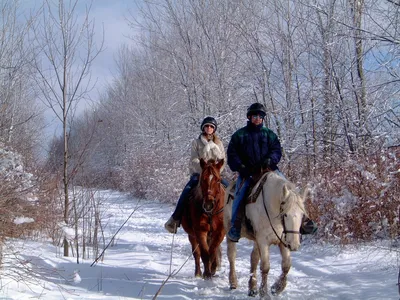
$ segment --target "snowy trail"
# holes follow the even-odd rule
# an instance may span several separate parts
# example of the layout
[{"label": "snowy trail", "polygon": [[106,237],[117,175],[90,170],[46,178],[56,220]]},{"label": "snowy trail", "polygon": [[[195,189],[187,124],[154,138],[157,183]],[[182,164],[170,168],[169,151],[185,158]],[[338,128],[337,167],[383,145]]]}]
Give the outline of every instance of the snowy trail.
[{"label": "snowy trail", "polygon": [[[300,251],[292,253],[292,268],[289,274],[288,286],[282,294],[272,299],[390,299],[399,299],[396,284],[397,275],[396,260],[396,253],[382,250],[375,247],[353,247],[341,248],[329,246],[315,246],[308,242]],[[182,227],[174,237],[163,229],[163,225],[173,210],[174,206],[148,202],[143,202],[140,210],[135,214],[129,222],[135,232],[139,231],[143,238],[144,248],[148,249],[154,260],[154,270],[160,270],[154,283],[158,290],[161,280],[165,279],[169,271],[172,242],[174,240],[172,260],[172,270],[178,270],[189,255],[189,260],[178,275],[171,279],[162,290],[159,299],[167,299],[173,295],[186,299],[251,299],[247,294],[247,283],[249,275],[249,255],[252,247],[250,242],[243,239],[239,242],[238,247],[237,269],[240,287],[234,291],[230,291],[228,287],[228,262],[226,256],[226,243],[222,242],[223,256],[223,262],[219,277],[210,282],[193,278],[194,264],[190,251],[190,246]],[[270,286],[280,273],[280,262],[281,258],[277,247],[271,247],[271,269],[269,277]],[[145,298],[155,294],[149,291]],[[148,275],[154,278],[152,270]],[[156,241],[153,236],[158,236]]]},{"label": "snowy trail", "polygon": [[[166,232],[162,226],[173,210],[173,206],[155,202],[139,201],[117,192],[103,191],[102,195],[107,203],[107,213],[113,221],[108,224],[109,237],[119,228],[136,207],[135,212],[119,233],[113,246],[107,249],[104,261],[91,268],[92,259],[77,265],[74,258],[65,258],[58,255],[54,246],[31,242],[16,242],[25,246],[25,250],[21,252],[21,256],[43,274],[41,279],[36,278],[34,286],[14,282],[4,273],[1,279],[0,299],[152,299],[169,273],[170,268],[174,271],[182,268],[178,274],[168,280],[157,299],[255,299],[247,296],[247,286],[251,243],[242,239],[238,244],[237,268],[239,288],[231,292],[228,287],[228,262],[226,256],[226,242],[222,242],[223,258],[222,267],[217,276],[210,281],[194,278],[194,265],[187,236],[181,227],[175,236]],[[306,240],[299,251],[292,253],[292,268],[289,273],[287,287],[282,294],[270,299],[399,299],[396,283],[398,270],[397,253],[382,247],[367,246],[359,247],[339,247],[315,245]],[[280,255],[277,247],[271,247],[271,270],[269,276],[269,287],[280,273]],[[80,280],[73,280],[78,272]],[[171,265],[171,249],[173,245],[173,249]],[[187,263],[182,267],[189,256]]]}]

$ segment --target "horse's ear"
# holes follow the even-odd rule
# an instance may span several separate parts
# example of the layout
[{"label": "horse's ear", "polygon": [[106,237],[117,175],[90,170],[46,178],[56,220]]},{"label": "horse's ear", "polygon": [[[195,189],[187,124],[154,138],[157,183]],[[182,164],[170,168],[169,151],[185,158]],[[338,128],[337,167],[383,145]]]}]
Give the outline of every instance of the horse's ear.
[{"label": "horse's ear", "polygon": [[303,187],[300,192],[301,197],[303,200],[304,202],[305,200],[308,196],[310,192],[310,190],[308,186],[304,187]]},{"label": "horse's ear", "polygon": [[224,159],[221,159],[216,165],[216,166],[219,171],[222,167],[224,163]]},{"label": "horse's ear", "polygon": [[286,198],[289,194],[289,190],[286,184],[284,184],[283,187],[283,192],[282,190],[283,194],[283,198]]},{"label": "horse's ear", "polygon": [[206,161],[202,158],[200,158],[200,165],[203,170],[205,166],[206,165]]}]

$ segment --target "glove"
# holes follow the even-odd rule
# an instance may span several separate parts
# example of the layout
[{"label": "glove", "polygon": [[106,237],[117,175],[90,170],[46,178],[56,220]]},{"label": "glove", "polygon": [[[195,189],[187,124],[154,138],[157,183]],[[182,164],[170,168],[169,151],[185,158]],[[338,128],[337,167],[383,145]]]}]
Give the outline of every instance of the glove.
[{"label": "glove", "polygon": [[271,166],[271,158],[267,158],[263,163],[262,165],[262,169],[272,169]]},{"label": "glove", "polygon": [[251,170],[251,175],[260,175],[261,173],[261,167],[258,165],[256,165],[252,167]]},{"label": "glove", "polygon": [[241,177],[244,178],[249,178],[251,174],[246,166],[242,165],[239,167],[239,171],[238,171]]}]

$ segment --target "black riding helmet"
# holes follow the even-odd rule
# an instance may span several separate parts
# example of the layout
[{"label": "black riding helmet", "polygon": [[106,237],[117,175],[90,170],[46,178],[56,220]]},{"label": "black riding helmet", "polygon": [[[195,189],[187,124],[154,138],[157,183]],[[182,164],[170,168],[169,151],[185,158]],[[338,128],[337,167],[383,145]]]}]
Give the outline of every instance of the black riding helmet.
[{"label": "black riding helmet", "polygon": [[264,118],[266,115],[266,110],[263,104],[259,103],[254,103],[250,105],[247,110],[247,117],[249,118],[250,116],[259,114],[263,116]]},{"label": "black riding helmet", "polygon": [[208,117],[204,118],[204,119],[201,124],[201,131],[203,131],[205,125],[209,124],[213,126],[214,126],[214,132],[218,131],[217,130],[217,124],[216,120],[212,117]]}]

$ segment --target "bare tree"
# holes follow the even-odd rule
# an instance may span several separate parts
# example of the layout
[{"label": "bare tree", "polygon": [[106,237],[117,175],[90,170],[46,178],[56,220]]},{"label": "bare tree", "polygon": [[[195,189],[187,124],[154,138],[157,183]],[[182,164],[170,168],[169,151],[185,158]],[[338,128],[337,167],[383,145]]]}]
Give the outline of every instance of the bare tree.
[{"label": "bare tree", "polygon": [[32,149],[36,140],[39,135],[39,128],[41,124],[40,115],[40,111],[35,103],[33,84],[31,77],[31,71],[27,62],[32,59],[32,55],[29,51],[28,42],[28,33],[34,17],[28,18],[25,20],[19,17],[22,11],[18,4],[18,1],[0,1],[0,17],[1,21],[0,28],[0,140],[17,151],[25,156],[27,162],[32,156]]},{"label": "bare tree", "polygon": [[[76,112],[78,103],[82,100],[89,99],[89,93],[93,87],[90,74],[90,68],[93,61],[102,50],[102,45],[96,48],[94,22],[89,17],[91,5],[85,7],[83,15],[79,9],[78,0],[72,1],[59,0],[55,5],[53,1],[45,0],[41,11],[42,21],[33,29],[35,50],[39,56],[32,62],[38,74],[36,79],[41,92],[41,99],[53,112],[62,123],[63,131],[63,179],[64,201],[64,222],[69,225],[70,209],[69,189],[71,170],[69,163],[69,131]],[[68,256],[69,252],[68,240],[64,236],[64,256]]]},{"label": "bare tree", "polygon": [[356,79],[354,79],[355,91],[355,96],[357,100],[358,106],[359,124],[360,128],[367,128],[366,115],[367,106],[366,93],[366,81],[364,71],[364,58],[365,56],[363,47],[362,26],[362,18],[364,13],[365,5],[364,0],[349,0],[350,8],[353,19],[354,35],[355,58],[356,62],[355,64],[356,72]]}]

